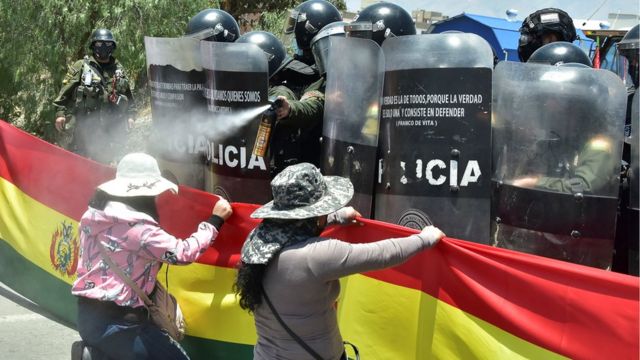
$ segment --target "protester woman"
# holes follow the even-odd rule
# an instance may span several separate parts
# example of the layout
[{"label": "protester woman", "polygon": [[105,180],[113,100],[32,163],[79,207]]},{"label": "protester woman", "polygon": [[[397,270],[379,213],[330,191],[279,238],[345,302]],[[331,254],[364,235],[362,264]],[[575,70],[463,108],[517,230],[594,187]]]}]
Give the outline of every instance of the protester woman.
[{"label": "protester woman", "polygon": [[[99,186],[80,222],[80,258],[77,272],[79,276],[72,286],[72,294],[78,296],[78,329],[83,342],[114,359],[188,359],[187,355],[177,342],[150,321],[143,302],[121,277],[114,273],[104,258],[104,254],[149,296],[156,286],[156,276],[162,263],[181,265],[192,263],[213,243],[223,223],[232,213],[229,203],[221,199],[216,203],[208,220],[201,222],[194,233],[187,239],[181,240],[164,231],[158,224],[158,213],[155,200],[158,195],[168,190],[177,192],[178,186],[162,177],[154,157],[141,153],[133,153],[125,156],[118,164],[115,178]],[[107,250],[101,254],[101,247]]]},{"label": "protester woman", "polygon": [[254,359],[324,359],[329,360],[346,359],[343,342],[338,328],[335,304],[340,291],[339,278],[352,274],[398,265],[419,252],[435,245],[444,235],[440,230],[432,226],[425,227],[421,233],[403,238],[389,239],[366,244],[352,244],[333,239],[318,237],[326,225],[332,223],[347,224],[360,214],[351,207],[343,208],[353,196],[353,186],[347,178],[323,176],[316,167],[308,163],[301,163],[285,169],[272,180],[271,185],[274,200],[256,210],[251,217],[264,219],[262,223],[250,233],[242,249],[238,275],[235,286],[240,298],[240,306],[254,314],[258,338],[254,351]]}]

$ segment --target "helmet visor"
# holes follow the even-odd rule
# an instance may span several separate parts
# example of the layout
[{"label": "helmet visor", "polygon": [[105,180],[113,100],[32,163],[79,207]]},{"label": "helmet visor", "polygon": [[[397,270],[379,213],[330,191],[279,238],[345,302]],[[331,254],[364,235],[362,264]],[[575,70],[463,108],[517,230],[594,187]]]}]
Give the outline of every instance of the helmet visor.
[{"label": "helmet visor", "polygon": [[325,37],[315,42],[312,46],[312,51],[318,70],[321,75],[326,72],[326,67],[325,65],[328,59],[328,55],[330,46],[331,37]]},{"label": "helmet visor", "polygon": [[184,36],[186,37],[190,37],[199,40],[203,40],[214,37],[216,34],[214,29],[210,28],[207,28],[200,31],[190,34]]},{"label": "helmet visor", "polygon": [[294,31],[298,16],[299,12],[297,10],[293,9],[289,11],[289,16],[285,25],[285,29],[284,30],[285,34],[290,34]]},{"label": "helmet visor", "polygon": [[345,26],[344,28],[347,37],[353,37],[367,39],[372,39],[373,33],[373,23],[366,21],[361,22],[354,22]]}]

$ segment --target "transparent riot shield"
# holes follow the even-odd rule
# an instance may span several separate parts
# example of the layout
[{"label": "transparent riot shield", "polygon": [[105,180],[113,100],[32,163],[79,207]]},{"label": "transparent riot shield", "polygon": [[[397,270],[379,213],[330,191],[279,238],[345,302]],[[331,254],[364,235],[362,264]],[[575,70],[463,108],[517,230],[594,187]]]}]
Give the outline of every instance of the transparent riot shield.
[{"label": "transparent riot shield", "polygon": [[611,264],[614,240],[626,96],[624,86],[614,74],[607,71],[583,68],[502,62],[495,68],[493,94],[493,156],[492,233],[495,245],[512,249],[601,268],[608,268]]},{"label": "transparent riot shield", "polygon": [[163,38],[145,37],[147,68],[151,93],[152,130],[148,146],[149,152],[157,158],[161,170],[166,177],[182,184],[204,190],[204,139],[200,136],[197,121],[206,111],[206,103],[203,94],[204,73],[201,65],[198,40],[186,37],[176,38]]},{"label": "transparent riot shield", "polygon": [[493,64],[492,50],[485,40],[474,34],[454,33],[395,37],[385,40],[382,47],[385,58],[385,75],[381,110],[378,173],[375,194],[375,219],[417,228],[433,223],[450,236],[482,243],[489,243],[490,147],[491,79]]},{"label": "transparent riot shield", "polygon": [[223,196],[230,201],[262,204],[271,200],[271,193],[267,159],[252,154],[257,135],[261,115],[268,107],[268,74],[267,55],[256,46],[252,44],[207,42],[203,41],[200,48],[206,77],[205,92],[208,112],[206,119],[201,122],[202,133],[207,140],[207,149],[205,179],[205,190]]},{"label": "transparent riot shield", "polygon": [[631,116],[632,116],[631,121],[631,137],[629,140],[631,152],[630,175],[629,174],[630,195],[629,208],[635,210],[636,215],[640,209],[640,196],[639,192],[640,188],[640,156],[639,143],[640,139],[639,134],[640,119],[639,108],[639,103],[640,95],[637,90],[633,97]]},{"label": "transparent riot shield", "polygon": [[640,124],[639,103],[640,96],[637,89],[632,101],[631,116],[631,136],[626,139],[630,147],[630,161],[628,173],[629,197],[628,207],[622,213],[624,234],[626,239],[625,244],[628,261],[627,266],[628,273],[634,275],[638,276],[639,271],[638,262],[639,264],[640,214],[640,196],[639,192],[640,188],[640,162],[639,151],[640,145],[639,128]]},{"label": "transparent riot shield", "polygon": [[378,110],[382,87],[384,64],[381,48],[374,41],[355,38],[344,38],[332,37],[327,62],[327,83],[326,87],[323,129],[323,155],[322,174],[349,177],[354,186],[354,196],[350,204],[365,217],[371,217],[379,123]]}]

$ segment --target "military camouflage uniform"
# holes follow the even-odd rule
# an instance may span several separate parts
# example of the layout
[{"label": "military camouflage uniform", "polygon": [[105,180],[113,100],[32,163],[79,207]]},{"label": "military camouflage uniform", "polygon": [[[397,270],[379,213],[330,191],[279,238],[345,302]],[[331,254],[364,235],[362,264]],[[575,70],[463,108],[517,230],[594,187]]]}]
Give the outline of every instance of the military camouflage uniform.
[{"label": "military camouflage uniform", "polygon": [[[63,86],[53,103],[57,110],[56,117],[64,116],[66,120],[65,130],[61,133],[57,143],[69,150],[103,163],[110,163],[117,159],[124,154],[124,146],[126,142],[126,123],[128,118],[133,118],[133,109],[129,106],[132,96],[128,80],[120,63],[112,57],[110,63],[100,63],[93,57],[86,57],[71,64],[63,81]],[[114,77],[116,78],[114,90]]]},{"label": "military camouflage uniform", "polygon": [[306,88],[299,100],[294,92],[284,85],[274,86],[269,89],[269,97],[282,96],[288,99],[290,106],[290,115],[277,121],[275,125],[270,145],[270,161],[271,177],[275,176],[287,166],[303,162],[307,162],[320,166],[321,150],[320,139],[322,135],[324,108],[324,96],[325,80],[322,78]]}]

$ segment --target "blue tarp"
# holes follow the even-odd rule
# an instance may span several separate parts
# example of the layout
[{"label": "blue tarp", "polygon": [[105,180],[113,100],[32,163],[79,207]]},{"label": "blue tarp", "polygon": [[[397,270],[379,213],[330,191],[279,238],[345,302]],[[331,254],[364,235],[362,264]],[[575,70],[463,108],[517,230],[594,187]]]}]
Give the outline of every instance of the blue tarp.
[{"label": "blue tarp", "polygon": [[[493,49],[499,60],[515,61],[519,61],[517,52],[518,42],[520,36],[519,29],[523,20],[512,21],[502,18],[498,18],[480,15],[463,13],[458,15],[434,24],[431,29],[431,33],[439,33],[450,30],[455,30],[470,33],[474,33],[485,39]],[[588,39],[581,30],[577,30],[579,40],[573,42],[582,48],[588,54],[594,40]]]}]

